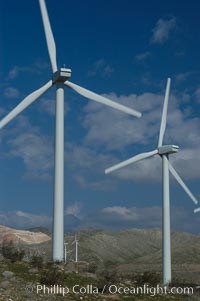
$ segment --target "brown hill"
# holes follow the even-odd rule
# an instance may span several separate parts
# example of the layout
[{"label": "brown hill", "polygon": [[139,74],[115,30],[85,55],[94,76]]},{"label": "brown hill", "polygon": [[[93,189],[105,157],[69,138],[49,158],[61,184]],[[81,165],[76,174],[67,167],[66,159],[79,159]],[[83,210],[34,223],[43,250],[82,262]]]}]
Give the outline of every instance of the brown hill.
[{"label": "brown hill", "polygon": [[29,245],[36,244],[40,244],[48,241],[51,239],[47,234],[40,232],[35,232],[23,230],[18,230],[11,228],[3,226],[0,226],[0,245],[4,243],[11,242],[12,242],[15,244],[24,244],[24,243]]}]

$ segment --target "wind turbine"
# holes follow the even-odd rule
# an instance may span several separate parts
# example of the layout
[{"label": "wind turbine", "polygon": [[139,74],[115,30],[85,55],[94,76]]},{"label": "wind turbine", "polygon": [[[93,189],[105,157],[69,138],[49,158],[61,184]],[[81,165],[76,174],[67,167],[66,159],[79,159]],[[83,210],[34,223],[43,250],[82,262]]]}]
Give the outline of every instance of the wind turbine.
[{"label": "wind turbine", "polygon": [[68,243],[66,242],[64,242],[64,261],[65,265],[67,261],[67,247]]},{"label": "wind turbine", "polygon": [[72,252],[73,251],[69,249],[68,251],[68,247],[69,243],[67,242],[65,242],[64,245],[64,259],[65,265],[67,263],[68,259],[68,253],[70,255]]},{"label": "wind turbine", "polygon": [[77,238],[77,234],[75,234],[75,238],[73,242],[71,243],[74,244],[75,244],[75,262],[78,262],[78,252],[79,240]]},{"label": "wind turbine", "polygon": [[182,180],[174,168],[169,161],[169,155],[178,152],[179,147],[175,145],[163,145],[163,140],[166,128],[167,114],[169,94],[170,89],[171,79],[168,77],[166,89],[163,109],[159,135],[158,146],[155,150],[137,155],[129,159],[111,167],[105,170],[105,174],[112,172],[128,165],[153,156],[158,155],[162,158],[162,163],[163,195],[163,220],[162,224],[163,248],[163,284],[168,285],[171,281],[171,252],[170,229],[170,206],[169,183],[169,170],[173,176],[192,200],[195,204],[199,204],[197,200],[189,189]]},{"label": "wind turbine", "polygon": [[81,95],[89,99],[116,109],[118,110],[137,117],[141,117],[141,113],[135,110],[122,105],[97,94],[75,84],[68,80],[71,76],[71,69],[61,68],[57,68],[56,51],[56,47],[50,23],[45,2],[45,0],[39,0],[40,7],[47,45],[50,60],[52,69],[52,79],[48,81],[45,85],[30,94],[22,101],[7,115],[0,121],[0,129],[1,129],[43,94],[54,85],[56,86],[56,94],[55,139],[55,161],[54,184],[54,207],[53,230],[53,261],[63,261],[64,257],[64,179],[64,85],[72,89]]}]

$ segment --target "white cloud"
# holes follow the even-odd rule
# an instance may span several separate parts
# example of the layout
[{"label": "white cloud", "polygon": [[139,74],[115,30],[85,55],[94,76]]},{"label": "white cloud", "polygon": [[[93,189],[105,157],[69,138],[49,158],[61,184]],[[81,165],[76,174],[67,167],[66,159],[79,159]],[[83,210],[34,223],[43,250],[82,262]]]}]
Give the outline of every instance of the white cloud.
[{"label": "white cloud", "polygon": [[[139,95],[134,94],[117,96],[116,94],[112,93],[106,96],[125,105],[135,108],[143,113],[143,117],[139,119],[129,116],[107,107],[92,102],[88,102],[84,109],[84,115],[82,122],[86,135],[82,136],[80,141],[71,144],[67,143],[65,146],[65,160],[69,169],[72,171],[74,180],[83,188],[90,188],[94,190],[109,190],[114,187],[117,178],[127,180],[148,181],[161,180],[161,163],[159,157],[145,160],[116,172],[111,176],[103,177],[104,169],[139,153],[155,149],[157,145],[164,95],[164,90],[162,94],[146,93]],[[200,157],[198,156],[200,145],[200,138],[199,133],[200,121],[200,117],[191,117],[192,108],[191,98],[185,94],[175,95],[171,94],[169,102],[169,106],[168,119],[165,140],[165,144],[178,144],[181,148],[179,154],[169,157],[174,166],[184,179],[198,179],[200,176],[197,166],[200,166]],[[42,179],[49,179],[52,173],[53,163],[53,139],[41,133],[40,129],[32,125],[21,115],[17,120],[17,124],[10,129],[2,131],[2,137],[7,136],[9,149],[6,154],[17,157],[23,160],[26,171],[26,176]],[[41,110],[46,109],[51,116],[53,113],[53,100],[49,101],[45,99],[44,106]],[[179,108],[184,103],[184,111]]]},{"label": "white cloud", "polygon": [[[95,179],[90,175],[93,175],[94,174],[94,170],[91,169],[90,172],[81,174],[79,170],[79,174],[75,174],[73,178],[79,186],[79,187],[89,189],[96,191],[112,191],[116,189],[116,183],[112,180],[114,179],[104,178],[103,180],[99,179]],[[104,168],[103,170],[101,166],[96,171],[95,173],[97,173],[99,174],[99,178],[103,176],[104,172]]]},{"label": "white cloud", "polygon": [[78,216],[79,216],[81,209],[82,206],[80,202],[74,202],[73,204],[67,207],[66,206],[65,213],[65,214],[69,215],[73,215],[77,217]]},{"label": "white cloud", "polygon": [[[94,212],[86,217],[85,222],[89,225],[99,228],[106,229],[116,229],[139,228],[143,229],[152,228],[161,228],[162,222],[162,208],[158,206],[138,207],[112,206],[114,207],[106,207],[100,210],[95,213]],[[176,230],[194,232],[198,233],[199,217],[189,210],[181,207],[171,207],[171,227]]]},{"label": "white cloud", "polygon": [[107,178],[101,179],[104,174],[104,170],[110,161],[112,163],[112,156],[107,154],[101,154],[97,151],[88,147],[83,145],[79,145],[71,144],[67,143],[65,147],[66,151],[65,154],[65,158],[66,164],[70,170],[73,178],[79,186],[79,187],[84,188],[95,190],[108,191],[113,190],[115,186],[114,181]]},{"label": "white cloud", "polygon": [[[75,216],[80,214],[80,203],[76,203],[66,209],[64,214],[68,216],[65,221],[67,229],[72,227],[74,229],[80,226],[82,227],[91,227],[103,229],[112,229],[116,230],[132,228],[150,229],[153,228],[161,228],[162,222],[162,208],[159,206],[137,207],[115,206],[106,207],[91,213],[81,219],[77,219]],[[52,217],[42,214],[33,214],[19,210],[15,211],[5,212],[1,211],[0,214],[1,225],[21,229],[26,229],[34,227],[45,227],[50,229],[52,225]],[[172,204],[171,211],[171,228],[181,231],[186,231],[195,233],[199,233],[199,218],[198,214],[194,214],[192,210],[186,209],[182,207],[174,207]],[[69,219],[69,213],[75,217],[70,219]]]},{"label": "white cloud", "polygon": [[190,72],[183,72],[185,73],[180,73],[175,76],[175,78],[176,82],[180,83],[185,81],[188,77],[190,74]]},{"label": "white cloud", "polygon": [[152,54],[148,51],[140,53],[135,56],[135,59],[140,62],[143,61],[144,61],[150,57],[151,55]]},{"label": "white cloud", "polygon": [[[50,216],[43,214],[36,214],[25,212],[21,210],[16,210],[18,211],[10,211],[6,212],[0,211],[0,225],[2,225],[18,229],[27,229],[35,227],[44,227],[50,230],[52,227],[52,223],[53,219],[52,216]],[[80,203],[75,203],[75,205],[70,206],[66,208],[64,218],[65,223],[65,227],[67,230],[72,229],[77,229],[77,227],[81,226],[81,220],[76,216],[80,213],[81,207]]]},{"label": "white cloud", "polygon": [[11,146],[10,155],[22,159],[26,167],[27,171],[27,176],[32,178],[49,179],[50,175],[49,174],[53,166],[53,146],[49,138],[45,136],[38,133],[28,132],[30,133],[23,133],[14,138],[9,140],[9,145]]},{"label": "white cloud", "polygon": [[166,42],[169,38],[171,33],[176,26],[176,19],[173,17],[169,19],[162,19],[162,18],[157,21],[156,26],[152,29],[153,34],[151,38],[151,42],[156,44],[162,44]]},{"label": "white cloud", "polygon": [[82,169],[91,169],[92,166],[96,171],[96,168],[103,164],[104,166],[109,160],[109,155],[102,154],[98,154],[95,150],[83,145],[75,145],[67,143],[66,148],[65,159],[68,164],[69,162],[72,169],[77,167],[78,166],[79,166],[79,170]]},{"label": "white cloud", "polygon": [[19,116],[10,128],[6,128],[3,137],[3,141],[8,148],[5,156],[10,157],[15,157],[21,159],[24,164],[25,170],[25,177],[38,179],[43,180],[49,180],[51,176],[52,169],[54,164],[53,147],[53,141],[47,136],[41,133],[40,129],[37,127],[32,125],[27,118],[23,116]]},{"label": "white cloud", "polygon": [[117,216],[121,219],[128,221],[130,221],[128,220],[134,221],[138,219],[138,217],[135,211],[136,208],[130,208],[119,206],[112,206],[114,207],[109,207],[103,208],[102,212],[108,214],[113,214]]},{"label": "white cloud", "polygon": [[11,211],[9,212],[0,212],[0,216],[1,224],[2,225],[15,228],[26,229],[34,227],[45,227],[49,228],[51,226],[52,220],[50,217],[42,214],[31,214],[26,212],[20,211]]},{"label": "white cloud", "polygon": [[15,66],[9,71],[8,75],[8,79],[15,79],[18,75],[20,71],[20,67],[16,66]]},{"label": "white cloud", "polygon": [[110,77],[110,75],[114,72],[114,68],[109,65],[106,61],[105,59],[100,59],[94,63],[92,67],[88,73],[88,76],[95,76],[96,74],[100,75],[99,74],[103,77]]},{"label": "white cloud", "polygon": [[4,96],[8,98],[18,98],[20,94],[19,90],[13,87],[6,87],[4,91]]},{"label": "white cloud", "polygon": [[117,149],[122,150],[125,146],[129,146],[138,143],[143,145],[148,144],[158,131],[161,113],[161,105],[163,101],[163,96],[150,93],[145,93],[138,96],[135,93],[128,96],[121,95],[119,97],[113,93],[105,96],[120,103],[136,109],[143,112],[143,118],[139,119],[133,117],[109,108],[90,102],[85,108],[86,115],[84,121],[84,126],[88,131],[85,140],[89,145],[103,145],[106,149],[113,150]]},{"label": "white cloud", "polygon": [[[52,116],[56,115],[55,114],[56,103],[55,98],[42,98],[41,97],[40,102],[39,110],[42,111],[46,112],[48,115]],[[69,105],[66,101],[64,104],[64,106],[65,114],[69,112],[70,108],[69,109]]]},{"label": "white cloud", "polygon": [[9,72],[7,78],[7,80],[11,80],[15,79],[22,73],[28,73],[39,74],[48,68],[49,68],[49,64],[44,61],[38,59],[30,66],[14,66]]},{"label": "white cloud", "polygon": [[[105,151],[112,154],[109,159],[109,164],[105,167],[108,167],[127,159],[139,153],[153,150],[157,147],[164,95],[160,95],[151,93],[145,93],[138,96],[134,94],[127,96],[120,96],[118,97],[114,94],[106,95],[121,103],[135,108],[143,113],[143,117],[139,120],[118,112],[93,103],[88,103],[85,109],[86,115],[83,123],[87,131],[85,142],[88,147],[98,147]],[[199,134],[200,122],[200,118],[196,117],[190,117],[191,103],[191,98],[184,94],[177,96],[171,94],[169,102],[169,107],[167,127],[164,143],[169,144],[177,144],[181,147],[179,153],[170,157],[170,159],[177,170],[186,179],[195,179],[200,178],[200,174],[197,167],[200,166],[200,157],[198,156],[200,145],[200,138]],[[152,158],[142,161],[113,173],[114,176],[124,179],[143,181],[144,180],[161,180],[161,162],[159,157]],[[188,109],[182,111],[179,105],[184,103]]]}]

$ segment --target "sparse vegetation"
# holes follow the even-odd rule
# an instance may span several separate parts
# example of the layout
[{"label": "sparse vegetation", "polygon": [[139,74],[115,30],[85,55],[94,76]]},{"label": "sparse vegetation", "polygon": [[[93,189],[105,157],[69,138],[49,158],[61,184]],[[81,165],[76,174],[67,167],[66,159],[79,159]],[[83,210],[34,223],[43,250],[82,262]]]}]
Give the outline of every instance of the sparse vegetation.
[{"label": "sparse vegetation", "polygon": [[35,255],[34,254],[31,258],[30,262],[33,268],[34,267],[41,269],[43,266],[43,257]]},{"label": "sparse vegetation", "polygon": [[147,272],[147,271],[139,275],[135,276],[135,277],[134,281],[135,279],[136,284],[140,286],[140,285],[149,284],[153,286],[155,286],[160,283],[161,283],[161,279],[159,274],[155,272]]},{"label": "sparse vegetation", "polygon": [[65,274],[57,267],[59,266],[54,265],[50,265],[49,267],[44,270],[43,270],[40,272],[39,281],[41,284],[49,285],[57,285],[55,284],[63,285],[64,283]]},{"label": "sparse vegetation", "polygon": [[91,262],[90,264],[89,262],[88,268],[88,272],[91,273],[95,273],[98,267],[96,263],[95,262]]},{"label": "sparse vegetation", "polygon": [[1,249],[2,254],[4,257],[4,258],[8,259],[12,262],[21,261],[23,258],[25,254],[25,251],[21,249],[16,248],[12,242],[8,243],[7,243],[2,246],[2,251]]},{"label": "sparse vegetation", "polygon": [[[82,297],[84,300],[93,301],[106,301],[110,300],[129,301],[151,301],[152,297],[146,295],[132,296],[128,296],[116,294],[111,296],[106,289],[101,296],[102,289],[105,284],[109,284],[107,281],[118,286],[128,287],[128,281],[132,287],[136,275],[131,279],[129,274],[128,278],[124,277],[123,280],[116,272],[115,279],[111,277],[99,278],[89,278],[86,273],[82,273],[78,274],[74,272],[70,272],[65,265],[58,265],[52,262],[49,262],[40,269],[38,273],[29,273],[32,266],[31,262],[26,262],[22,261],[13,263],[9,260],[3,260],[0,264],[0,285],[3,280],[2,272],[7,271],[12,271],[14,274],[14,282],[10,282],[10,287],[4,290],[0,289],[0,301],[9,300],[10,297],[11,300],[26,301],[27,297],[24,286],[39,283],[48,286],[56,284],[60,285],[64,287],[66,286],[70,288],[77,284],[81,287],[85,287],[89,284],[91,284],[99,289],[99,295],[91,294],[87,294]],[[42,294],[38,295],[35,291],[31,293],[31,300],[36,301],[48,300],[49,301],[55,301],[64,300],[62,295],[54,295]],[[156,295],[152,298],[156,301],[168,301],[173,299],[175,301],[184,300],[196,301],[195,297],[191,297],[180,295],[165,296]],[[157,273],[145,272],[141,278],[144,283],[152,283],[149,281],[153,279],[156,281]],[[67,300],[71,301],[80,300],[80,295],[76,295],[72,292],[67,295]],[[115,267],[111,263],[107,263],[112,272],[116,271]],[[106,273],[109,271],[106,268]],[[180,284],[176,283],[177,287]]]},{"label": "sparse vegetation", "polygon": [[[116,294],[111,297],[107,286],[102,296],[101,293],[105,285],[113,284],[124,287],[149,285],[154,287],[161,282],[162,260],[161,262],[162,254],[159,244],[159,231],[154,231],[131,230],[127,231],[108,233],[103,231],[99,231],[82,236],[79,253],[81,261],[77,263],[70,261],[65,265],[59,262],[55,263],[51,261],[50,242],[44,242],[43,244],[33,245],[21,244],[19,249],[11,244],[8,248],[4,248],[4,256],[0,262],[0,301],[6,300],[10,298],[17,301],[26,301],[28,293],[25,290],[25,286],[39,283],[47,286],[56,285],[66,286],[70,288],[77,284],[81,287],[86,287],[91,284],[99,289],[99,295],[87,294],[81,298],[91,301],[106,301],[110,300],[129,301],[150,301],[153,299],[156,301],[181,300],[194,301],[198,300],[198,296],[191,297],[180,295],[151,297],[146,295],[133,296]],[[187,286],[191,287],[200,282],[200,265],[198,265],[197,256],[192,256],[199,251],[200,242],[197,237],[191,237],[188,235],[194,246],[189,253],[184,240],[188,236],[185,234],[177,234],[173,247],[174,252],[173,256],[174,260],[173,265],[173,286]],[[64,300],[61,295],[48,295],[31,293],[31,300],[36,301],[57,301]],[[68,301],[80,300],[80,295],[76,295],[72,293],[66,296]],[[3,277],[3,271],[9,271],[13,273],[12,279]],[[27,255],[23,258],[18,255],[24,249]],[[72,234],[68,234],[65,241],[69,241],[73,239]],[[8,288],[4,289],[1,286],[4,281],[8,283]],[[15,260],[11,260],[10,252]],[[89,242],[92,234],[92,244]],[[127,248],[127,240],[129,243]],[[176,238],[180,236],[179,240]]]}]

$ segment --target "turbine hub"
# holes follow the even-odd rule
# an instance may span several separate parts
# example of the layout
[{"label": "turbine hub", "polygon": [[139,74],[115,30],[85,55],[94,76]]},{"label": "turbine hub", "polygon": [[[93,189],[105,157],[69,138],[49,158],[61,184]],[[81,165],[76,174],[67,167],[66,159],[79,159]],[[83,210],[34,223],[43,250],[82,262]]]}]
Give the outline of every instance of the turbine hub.
[{"label": "turbine hub", "polygon": [[165,146],[158,147],[158,153],[159,155],[170,154],[177,153],[179,149],[179,146],[175,145],[163,145]]},{"label": "turbine hub", "polygon": [[54,73],[53,74],[53,83],[58,82],[64,82],[70,78],[71,76],[71,69],[61,68]]}]

